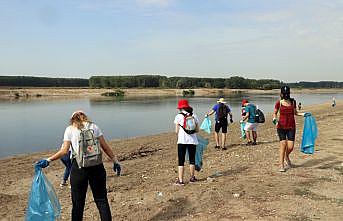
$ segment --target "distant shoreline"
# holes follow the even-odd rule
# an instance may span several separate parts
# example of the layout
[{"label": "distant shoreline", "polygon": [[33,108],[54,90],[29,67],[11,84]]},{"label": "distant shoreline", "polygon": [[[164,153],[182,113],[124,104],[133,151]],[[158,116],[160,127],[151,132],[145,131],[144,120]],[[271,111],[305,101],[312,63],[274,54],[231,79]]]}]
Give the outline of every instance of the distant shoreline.
[{"label": "distant shoreline", "polygon": [[[39,88],[35,87],[25,88],[20,88],[0,87],[0,99],[32,99],[55,98],[107,98],[101,95],[102,93],[111,92],[115,91],[115,88],[111,89],[102,89],[80,88]],[[194,89],[194,97],[214,96],[218,97],[221,96],[226,96],[234,94],[279,94],[279,89],[268,90],[248,89],[219,89],[198,88]],[[132,88],[128,89],[120,89],[125,92],[125,98],[144,97],[173,97],[182,96],[182,91],[188,89],[171,89],[149,88]],[[336,88],[334,89],[293,89],[291,92],[295,94],[300,93],[318,93],[322,94],[329,93],[343,93],[343,89]]]}]

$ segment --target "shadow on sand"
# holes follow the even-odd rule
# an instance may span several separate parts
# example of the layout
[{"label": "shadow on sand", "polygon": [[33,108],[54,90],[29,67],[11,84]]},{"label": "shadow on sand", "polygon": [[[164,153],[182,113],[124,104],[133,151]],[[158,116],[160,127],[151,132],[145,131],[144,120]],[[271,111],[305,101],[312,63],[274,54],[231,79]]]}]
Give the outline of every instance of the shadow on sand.
[{"label": "shadow on sand", "polygon": [[174,220],[179,219],[186,216],[192,211],[191,205],[187,198],[178,198],[174,199],[170,199],[168,202],[168,205],[162,208],[163,209],[148,221],[157,221],[170,220]]}]

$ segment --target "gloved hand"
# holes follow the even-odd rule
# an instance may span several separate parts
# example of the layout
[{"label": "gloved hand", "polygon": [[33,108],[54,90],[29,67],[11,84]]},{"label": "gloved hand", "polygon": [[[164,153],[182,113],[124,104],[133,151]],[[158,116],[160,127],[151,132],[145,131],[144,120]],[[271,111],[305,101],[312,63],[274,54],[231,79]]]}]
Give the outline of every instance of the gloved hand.
[{"label": "gloved hand", "polygon": [[116,161],[113,165],[113,169],[115,173],[116,171],[116,175],[119,176],[121,175],[121,165],[117,162]]},{"label": "gloved hand", "polygon": [[307,117],[313,115],[309,112],[306,112],[304,115],[304,117]]},{"label": "gloved hand", "polygon": [[278,122],[279,121],[275,118],[274,117],[272,121],[274,125],[277,125]]},{"label": "gloved hand", "polygon": [[231,117],[230,119],[230,123],[233,123],[233,119]]},{"label": "gloved hand", "polygon": [[48,166],[49,166],[49,161],[45,159],[40,159],[42,160],[39,160],[36,164],[37,167],[44,168]]}]

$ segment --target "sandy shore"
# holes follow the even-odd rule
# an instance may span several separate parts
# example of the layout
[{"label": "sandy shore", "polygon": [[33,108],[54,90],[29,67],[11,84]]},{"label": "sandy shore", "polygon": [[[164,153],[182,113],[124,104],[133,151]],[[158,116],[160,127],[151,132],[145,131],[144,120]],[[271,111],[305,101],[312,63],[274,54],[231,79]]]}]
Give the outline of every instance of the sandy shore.
[{"label": "sandy shore", "polygon": [[[317,120],[319,133],[315,155],[304,155],[299,150],[303,120],[301,116],[297,118],[297,133],[295,150],[292,156],[295,167],[284,173],[278,173],[278,139],[269,115],[266,123],[259,127],[259,144],[255,146],[244,146],[239,138],[239,130],[237,122],[230,126],[228,145],[228,150],[224,151],[214,150],[213,135],[201,134],[205,137],[210,138],[210,143],[205,153],[203,171],[196,174],[200,182],[193,184],[186,183],[185,187],[180,187],[173,185],[177,176],[177,164],[176,139],[174,133],[168,133],[109,142],[114,150],[120,157],[123,168],[123,176],[117,178],[112,171],[110,163],[106,162],[107,176],[108,196],[114,220],[148,220],[152,221],[165,220],[292,220],[342,220],[343,214],[343,140],[341,136],[343,129],[343,105],[339,101],[336,109],[327,104],[305,107],[304,111],[311,111]],[[23,220],[29,192],[33,175],[33,162],[48,155],[52,152],[46,152],[0,159],[0,220]],[[62,189],[58,186],[63,172],[62,162],[57,161],[43,171],[55,187],[62,206],[62,220],[70,220],[71,204],[69,187]],[[91,192],[88,192],[86,205],[84,214],[85,220],[100,220]]]},{"label": "sandy shore", "polygon": [[[20,99],[28,99],[61,98],[65,99],[66,98],[88,97],[95,98],[105,98],[100,94],[107,92],[115,91],[115,89],[101,89],[79,88],[8,88],[0,87],[0,99],[13,99],[19,96]],[[195,96],[216,96],[237,94],[241,93],[256,94],[278,94],[280,89],[270,90],[239,89],[212,89],[200,88],[198,89],[194,89],[195,93]],[[130,98],[138,97],[161,96],[182,96],[183,89],[150,89],[147,88],[143,89],[122,89],[125,93],[125,97]],[[291,93],[342,93],[343,89],[294,89]]]}]

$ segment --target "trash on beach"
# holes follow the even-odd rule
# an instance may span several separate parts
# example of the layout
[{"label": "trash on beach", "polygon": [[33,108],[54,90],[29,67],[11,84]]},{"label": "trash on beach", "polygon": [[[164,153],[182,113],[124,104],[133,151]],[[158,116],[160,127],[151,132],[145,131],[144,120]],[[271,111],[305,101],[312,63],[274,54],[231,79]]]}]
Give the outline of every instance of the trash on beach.
[{"label": "trash on beach", "polygon": [[211,177],[207,177],[207,181],[210,182],[214,182],[215,180],[215,178]]},{"label": "trash on beach", "polygon": [[232,195],[236,198],[240,197],[240,194],[239,193],[235,193]]}]

